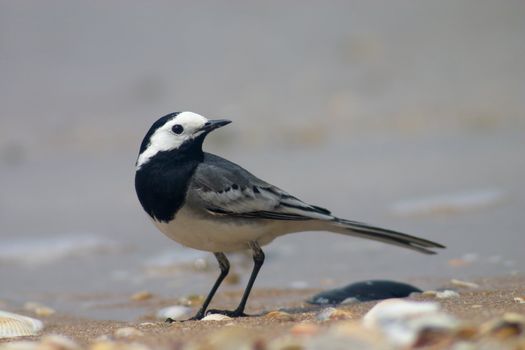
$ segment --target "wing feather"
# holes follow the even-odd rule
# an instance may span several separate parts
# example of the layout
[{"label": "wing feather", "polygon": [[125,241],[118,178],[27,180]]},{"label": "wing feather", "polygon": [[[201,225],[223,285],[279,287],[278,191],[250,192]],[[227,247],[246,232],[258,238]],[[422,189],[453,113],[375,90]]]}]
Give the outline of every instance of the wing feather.
[{"label": "wing feather", "polygon": [[282,190],[259,179],[241,167],[222,158],[206,153],[204,162],[197,167],[191,185],[191,196],[189,200],[197,202],[211,213],[215,215],[225,215],[238,217],[280,220],[299,220],[328,219],[332,218],[329,211],[323,208],[307,204]]}]

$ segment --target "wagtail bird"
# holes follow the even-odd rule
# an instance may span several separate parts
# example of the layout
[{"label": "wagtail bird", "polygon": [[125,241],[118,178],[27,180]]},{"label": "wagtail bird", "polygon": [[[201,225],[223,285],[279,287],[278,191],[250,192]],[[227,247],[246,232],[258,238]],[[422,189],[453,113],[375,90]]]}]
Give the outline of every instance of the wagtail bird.
[{"label": "wagtail bird", "polygon": [[202,146],[207,135],[212,131],[231,123],[229,120],[210,120],[193,112],[175,112],[162,117],[153,124],[143,139],[136,165],[135,188],[142,207],[151,218],[155,226],[168,237],[187,247],[212,252],[218,261],[221,273],[193,320],[204,318],[209,304],[219,286],[228,273],[230,265],[225,253],[249,249],[253,252],[254,267],[238,307],[234,311],[212,310],[208,312],[225,314],[231,317],[245,316],[244,309],[254,282],[265,258],[262,247],[276,238],[289,233],[305,231],[327,231],[379,241],[411,249],[426,254],[436,254],[429,248],[445,248],[438,243],[402,233],[336,217],[327,209],[306,203],[284,191],[256,177],[238,165],[218,156],[203,151]]}]

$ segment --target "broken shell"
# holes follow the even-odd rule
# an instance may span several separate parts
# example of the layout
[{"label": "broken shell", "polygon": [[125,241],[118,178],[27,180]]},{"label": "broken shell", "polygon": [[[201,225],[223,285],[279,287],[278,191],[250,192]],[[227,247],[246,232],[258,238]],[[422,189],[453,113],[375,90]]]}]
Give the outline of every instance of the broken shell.
[{"label": "broken shell", "polygon": [[60,335],[48,335],[43,337],[39,344],[38,349],[41,350],[80,350],[80,346],[70,338]]},{"label": "broken shell", "polygon": [[23,336],[28,336],[37,335],[43,328],[43,323],[39,320],[24,316],[4,311],[0,311],[0,338],[5,338]]},{"label": "broken shell", "polygon": [[516,297],[513,299],[516,303],[523,304],[525,303],[525,297]]},{"label": "broken shell", "polygon": [[264,317],[275,320],[286,321],[293,321],[294,319],[292,315],[288,313],[280,311],[272,311],[268,313],[264,316]]},{"label": "broken shell", "polygon": [[316,319],[320,321],[335,320],[339,320],[348,319],[352,318],[352,314],[349,312],[344,310],[340,310],[335,308],[329,307],[331,308],[326,308],[322,310],[316,315]]},{"label": "broken shell", "polygon": [[173,320],[183,320],[189,318],[193,310],[185,306],[175,305],[176,306],[172,306],[160,309],[156,314],[157,319],[165,320],[169,318]]},{"label": "broken shell", "polygon": [[453,279],[449,282],[453,285],[459,287],[466,288],[475,289],[479,288],[479,285],[475,283],[471,282],[463,281],[455,279]]},{"label": "broken shell", "polygon": [[416,302],[397,299],[390,299],[377,304],[363,317],[363,323],[367,328],[381,330],[393,344],[404,346],[409,346],[415,344],[422,336],[427,338],[430,333],[442,334],[451,331],[458,325],[455,319],[441,311],[439,303],[429,302]]},{"label": "broken shell", "polygon": [[151,292],[146,291],[142,291],[134,294],[130,297],[131,300],[136,301],[142,301],[150,299],[154,296],[153,295]]},{"label": "broken shell", "polygon": [[497,338],[501,339],[505,339],[523,334],[525,331],[525,316],[519,314],[513,313],[505,313],[502,318],[490,321],[486,323],[481,326],[481,334],[489,334]]},{"label": "broken shell", "polygon": [[144,335],[145,334],[141,331],[135,328],[131,327],[123,327],[123,328],[116,329],[114,333],[115,337],[120,338],[135,337],[139,337]]},{"label": "broken shell", "polygon": [[232,318],[226,315],[218,314],[209,314],[200,320],[205,321],[220,321],[231,320]]}]

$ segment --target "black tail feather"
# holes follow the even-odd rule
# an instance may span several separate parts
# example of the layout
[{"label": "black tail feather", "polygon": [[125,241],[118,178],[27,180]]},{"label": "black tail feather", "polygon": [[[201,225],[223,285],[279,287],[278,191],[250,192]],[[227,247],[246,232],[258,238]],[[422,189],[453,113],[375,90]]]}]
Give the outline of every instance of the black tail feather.
[{"label": "black tail feather", "polygon": [[[380,241],[414,250],[426,254],[436,254],[436,252],[428,248],[444,248],[446,247],[438,243],[392,230],[382,228],[369,225],[364,223],[347,220],[344,219],[334,218],[333,222],[339,227],[343,228],[348,231],[348,234],[368,239]],[[346,232],[338,230],[341,234]]]}]

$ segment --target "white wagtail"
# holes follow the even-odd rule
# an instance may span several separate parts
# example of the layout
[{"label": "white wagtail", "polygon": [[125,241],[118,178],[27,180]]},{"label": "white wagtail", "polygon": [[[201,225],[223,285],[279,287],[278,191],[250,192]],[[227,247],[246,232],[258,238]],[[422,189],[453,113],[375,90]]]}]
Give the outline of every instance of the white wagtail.
[{"label": "white wagtail", "polygon": [[203,140],[212,131],[228,124],[230,120],[211,120],[191,112],[179,112],[166,115],[155,122],[144,137],[136,165],[135,187],[140,203],[158,229],[170,238],[185,246],[214,253],[220,267],[221,272],[199,311],[192,319],[203,319],[210,302],[221,283],[228,273],[230,265],[225,253],[250,248],[253,253],[254,267],[240,303],[234,311],[212,310],[208,312],[225,314],[232,317],[245,316],[244,309],[253,284],[266,256],[260,248],[283,234],[304,231],[327,231],[389,243],[427,254],[435,254],[430,248],[445,248],[438,243],[390,230],[372,226],[364,223],[342,219],[332,215],[329,210],[306,203],[278,188],[256,177],[238,165],[218,156],[202,151]]}]

